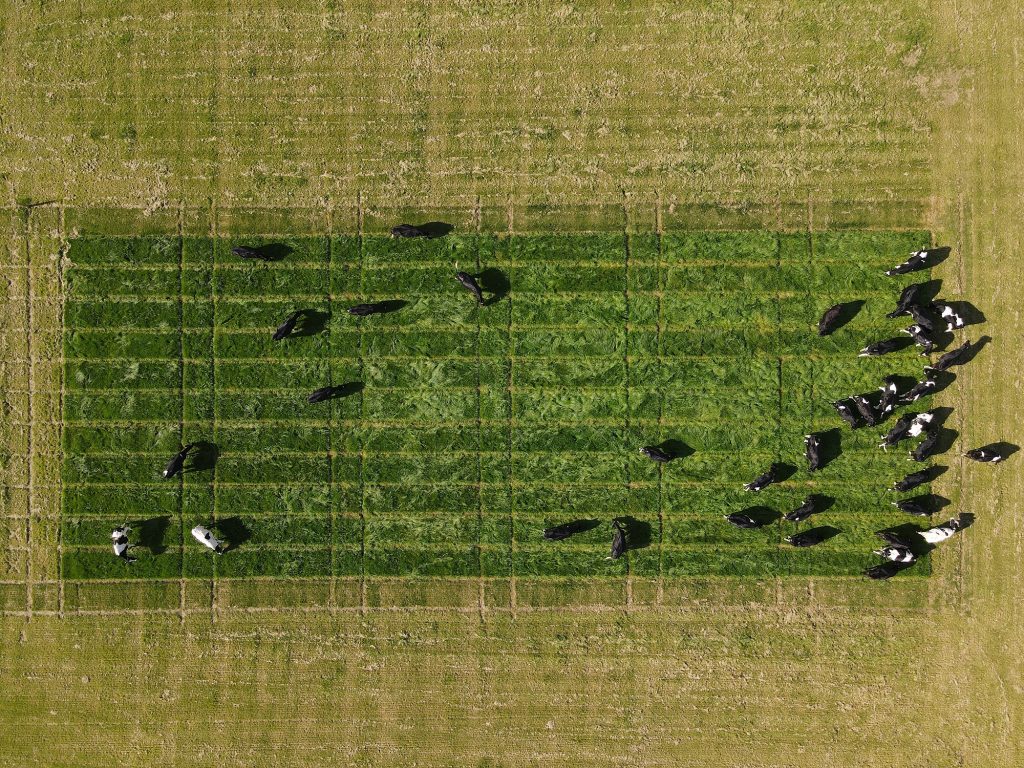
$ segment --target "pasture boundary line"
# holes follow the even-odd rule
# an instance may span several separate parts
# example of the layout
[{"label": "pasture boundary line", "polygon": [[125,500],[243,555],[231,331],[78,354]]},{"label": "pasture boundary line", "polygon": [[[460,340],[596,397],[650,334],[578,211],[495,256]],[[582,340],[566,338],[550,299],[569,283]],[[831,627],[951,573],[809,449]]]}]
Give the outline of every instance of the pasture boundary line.
[{"label": "pasture boundary line", "polygon": [[[663,277],[664,268],[663,217],[661,194],[658,189],[655,194],[655,230],[657,246],[656,274],[657,300],[656,326],[657,342],[656,348],[659,376],[663,373],[663,347],[662,330],[665,324],[663,294],[664,294]],[[663,561],[665,534],[665,520],[663,499],[664,493],[664,465],[658,462],[658,517],[659,531],[658,554],[658,575],[656,591],[656,602],[660,605],[664,598],[664,568]],[[657,422],[659,439],[664,439],[664,392],[658,397],[658,417]]]},{"label": "pasture boundary line", "polygon": [[[57,256],[57,286],[59,326],[61,333],[58,352],[59,366],[58,379],[59,383],[58,410],[60,422],[58,426],[58,454],[62,464],[64,455],[64,404],[66,385],[65,378],[66,374],[64,356],[65,346],[63,336],[65,325],[65,290],[64,263],[69,247],[66,239],[65,218],[65,209],[62,203],[58,210],[58,234],[59,248]],[[57,515],[57,597],[58,615],[63,619],[65,606],[65,586],[63,574],[63,543],[64,473],[62,467],[57,474],[58,480],[60,509]]]},{"label": "pasture boundary line", "polygon": [[[337,609],[336,586],[336,547],[337,525],[334,492],[334,476],[333,467],[334,463],[333,444],[334,414],[334,400],[328,401],[326,440],[328,467],[329,537],[330,575],[328,597],[328,603],[332,614]],[[325,207],[327,234],[327,275],[326,284],[327,290],[328,334],[328,349],[333,348],[334,326],[334,303],[330,295],[330,287],[333,279],[334,263],[334,241],[333,230],[334,212],[333,205],[329,199]],[[333,360],[328,360],[328,384],[334,386]]]},{"label": "pasture boundary line", "polygon": [[[29,390],[27,399],[28,403],[29,423],[27,427],[27,442],[29,454],[26,471],[26,513],[24,531],[25,546],[27,550],[25,560],[25,579],[26,623],[31,622],[34,599],[32,579],[33,575],[32,540],[32,523],[33,501],[36,493],[34,465],[33,458],[36,454],[36,431],[33,424],[35,405],[35,370],[33,332],[26,333],[27,374]],[[32,259],[32,208],[25,210],[23,221],[24,231],[24,248],[27,282],[25,297],[25,316],[27,328],[32,329],[34,324],[33,303],[36,293]]]},{"label": "pasture boundary line", "polygon": [[[476,384],[475,388],[477,405],[476,424],[476,434],[477,506],[476,548],[478,572],[478,609],[480,622],[485,624],[485,614],[486,610],[482,542],[483,514],[482,483],[483,479],[482,464],[482,428],[481,347],[481,314],[484,306],[476,306]],[[481,274],[481,220],[482,216],[480,199],[477,195],[473,215],[475,226],[475,267],[477,275]]]},{"label": "pasture boundary line", "polygon": [[[367,527],[366,522],[364,477],[366,456],[365,442],[360,435],[359,442],[358,489],[359,495],[359,512],[361,524],[360,569],[360,614],[365,615],[368,603],[366,569],[366,541]],[[358,190],[356,199],[359,265],[359,292],[361,298],[365,289],[364,275],[365,261],[364,234],[364,209],[361,190]],[[357,334],[357,354],[359,377],[360,382],[364,379],[363,337],[363,324],[359,322]],[[362,423],[365,413],[365,394],[359,391],[359,422]]]},{"label": "pasture boundary line", "polygon": [[[630,222],[626,190],[622,190],[624,285],[623,291],[624,301],[624,326],[623,353],[625,370],[624,383],[624,448],[623,455],[627,456],[629,451],[630,419],[630,391],[629,380],[630,376],[629,357],[630,314],[629,287],[631,250],[630,245]],[[627,612],[633,608],[632,557],[624,552],[626,556],[625,605]],[[628,460],[624,460],[623,464],[627,511],[631,511],[629,504],[631,489],[630,476]]]},{"label": "pasture boundary line", "polygon": [[[178,283],[179,363],[180,391],[178,400],[179,410],[178,433],[180,446],[184,446],[185,412],[185,355],[183,327],[184,323],[184,306],[181,298],[184,294],[183,245],[183,223],[179,206],[178,229]],[[184,624],[187,604],[185,566],[184,480],[183,475],[179,473],[177,478],[178,494],[178,501],[180,559],[179,606],[181,623]],[[214,228],[215,210],[211,204],[211,228]]]},{"label": "pasture boundary line", "polygon": [[[508,364],[506,376],[506,388],[508,409],[507,420],[507,454],[509,521],[509,608],[513,617],[518,616],[517,580],[515,566],[516,543],[515,528],[515,501],[514,486],[515,466],[513,460],[513,443],[515,407],[514,398],[514,373],[516,354],[513,333],[515,323],[513,305],[513,290],[505,297],[509,303],[508,338]],[[514,210],[511,197],[506,206],[508,231],[509,237],[513,236]],[[510,255],[507,243],[503,243],[500,247],[503,259]],[[508,269],[504,259],[501,265]]]},{"label": "pasture boundary line", "polygon": [[[777,461],[782,462],[784,446],[784,424],[785,412],[783,366],[781,351],[783,347],[782,340],[782,331],[783,313],[781,296],[776,291],[777,326],[776,331],[776,353],[778,357],[778,426]],[[783,516],[775,522],[778,544],[782,546],[783,532]],[[774,236],[776,252],[777,263],[781,265],[781,252],[782,242],[777,232]]]},{"label": "pasture boundary line", "polygon": [[[217,331],[218,288],[215,272],[219,247],[217,210],[211,207],[210,216],[211,236],[213,240],[211,252],[211,276],[210,281],[211,303],[211,350],[216,343]],[[211,359],[212,437],[212,441],[215,447],[219,440],[218,428],[217,389],[217,361],[215,355],[211,355]],[[218,623],[218,595],[217,562],[215,557],[212,563],[210,600],[211,622]],[[211,489],[211,512],[213,523],[217,521],[217,466],[220,460],[215,460],[212,468]],[[185,560],[185,553],[183,548],[182,555],[182,564]],[[182,212],[179,207],[179,217]]]}]

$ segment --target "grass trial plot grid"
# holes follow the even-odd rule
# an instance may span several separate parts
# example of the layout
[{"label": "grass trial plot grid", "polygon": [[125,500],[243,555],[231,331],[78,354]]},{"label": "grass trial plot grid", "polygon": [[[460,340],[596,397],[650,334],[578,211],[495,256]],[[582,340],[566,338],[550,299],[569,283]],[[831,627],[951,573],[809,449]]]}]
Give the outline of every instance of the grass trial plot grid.
[{"label": "grass trial plot grid", "polygon": [[[874,360],[855,357],[865,343],[892,336],[906,323],[884,319],[901,287],[922,277],[887,278],[882,271],[931,240],[927,232],[839,231],[789,234],[765,232],[542,235],[456,235],[434,240],[398,241],[375,235],[276,240],[289,251],[282,261],[251,264],[230,254],[237,241],[209,238],[85,238],[72,241],[66,273],[62,572],[65,579],[339,576],[635,576],[855,574],[873,561],[874,530],[906,522],[884,489],[912,468],[903,450],[883,453],[876,446],[879,429],[842,430],[842,455],[812,478],[802,458],[804,433],[840,426],[830,400],[875,388],[889,372],[919,377],[923,360],[913,349]],[[832,508],[800,525],[780,521],[756,532],[733,529],[721,515],[759,504],[787,513],[812,491],[835,498]],[[159,473],[181,442],[209,442],[207,464],[171,482]],[[816,336],[816,321],[828,305],[858,298],[867,302],[852,322],[828,338]],[[109,530],[128,519],[144,541],[130,567],[110,554]],[[501,288],[493,303],[479,309],[454,280],[456,265]],[[216,559],[187,535],[192,525],[213,520],[234,546]],[[777,460],[799,467],[790,479],[755,496],[740,487]],[[613,516],[632,517],[633,547],[621,561],[605,561]],[[639,445],[682,440],[694,453],[661,468],[638,454]],[[820,524],[842,532],[811,550],[796,550],[781,541],[790,532]],[[542,540],[544,526],[579,518],[600,520],[598,527],[560,543]],[[346,398],[310,406],[305,398],[314,388],[351,382],[364,387]],[[360,320],[343,311],[356,302],[407,301],[397,312]],[[296,308],[312,311],[298,336],[273,343],[274,328]],[[928,573],[927,561],[908,573]]]}]

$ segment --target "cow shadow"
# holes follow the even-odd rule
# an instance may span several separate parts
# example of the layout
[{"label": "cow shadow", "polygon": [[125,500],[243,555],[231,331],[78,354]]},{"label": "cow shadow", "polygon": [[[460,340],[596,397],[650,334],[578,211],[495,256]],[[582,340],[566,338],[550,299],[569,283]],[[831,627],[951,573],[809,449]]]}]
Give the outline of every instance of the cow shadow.
[{"label": "cow shadow", "polygon": [[589,519],[581,518],[562,524],[557,524],[551,525],[546,528],[558,528],[566,534],[561,538],[566,538],[595,529],[600,525],[599,519]]},{"label": "cow shadow", "polygon": [[935,387],[928,395],[933,395],[943,391],[951,385],[956,379],[956,374],[950,371],[933,371],[930,376],[936,383]]},{"label": "cow shadow", "polygon": [[756,522],[760,526],[765,526],[777,521],[782,518],[782,514],[777,510],[771,508],[764,505],[755,505],[743,509],[738,512],[741,514],[746,515]]},{"label": "cow shadow", "polygon": [[365,389],[365,384],[360,381],[353,381],[330,387],[331,391],[324,400],[324,402],[332,400],[341,399],[360,393]]},{"label": "cow shadow", "polygon": [[694,454],[694,449],[683,441],[673,438],[669,438],[654,446],[670,456],[672,460],[685,458]]},{"label": "cow shadow", "polygon": [[935,301],[941,290],[943,282],[943,279],[932,279],[920,283],[917,302],[923,304],[927,304]]},{"label": "cow shadow", "polygon": [[925,265],[921,269],[930,269],[944,262],[951,255],[951,247],[947,246],[938,247],[926,249]]},{"label": "cow shadow", "polygon": [[380,314],[389,314],[398,311],[409,305],[408,301],[397,299],[375,302]]},{"label": "cow shadow", "polygon": [[907,336],[900,336],[898,337],[894,337],[884,340],[887,343],[892,343],[895,345],[894,350],[885,354],[894,354],[902,351],[914,345],[913,339]]},{"label": "cow shadow", "polygon": [[935,494],[923,494],[903,500],[917,503],[923,506],[932,514],[939,512],[951,503],[948,498]]},{"label": "cow shadow", "polygon": [[937,437],[933,447],[928,456],[929,459],[941,455],[949,451],[959,436],[959,432],[953,428],[942,427],[937,430]]},{"label": "cow shadow", "polygon": [[252,248],[259,253],[262,260],[275,262],[282,260],[292,253],[294,249],[289,245],[282,243],[272,243]]},{"label": "cow shadow", "polygon": [[949,417],[954,412],[954,408],[947,406],[940,406],[929,410],[933,415],[933,419],[930,426],[934,429],[942,428]]},{"label": "cow shadow", "polygon": [[834,497],[827,495],[814,493],[808,496],[812,500],[814,512],[816,514],[826,511],[835,505],[836,500]]},{"label": "cow shadow", "polygon": [[508,276],[501,270],[494,268],[488,268],[483,270],[475,276],[478,280],[480,285],[483,290],[491,294],[489,298],[484,301],[483,306],[489,306],[497,303],[507,296],[510,290],[510,282]]},{"label": "cow shadow", "polygon": [[213,470],[220,455],[219,449],[217,445],[209,441],[202,440],[194,442],[194,448],[191,454],[191,465],[182,472],[197,472]]},{"label": "cow shadow", "polygon": [[420,225],[416,225],[419,230],[423,232],[425,237],[432,239],[443,237],[449,234],[454,230],[454,226],[445,222],[433,221]]},{"label": "cow shadow", "polygon": [[232,551],[244,545],[252,537],[252,533],[239,516],[233,516],[217,520],[216,527],[217,532],[221,534],[228,543],[228,546],[223,550],[226,552]]},{"label": "cow shadow", "polygon": [[834,428],[817,433],[819,441],[819,457],[820,463],[819,470],[826,467],[841,455],[841,430],[838,428]]},{"label": "cow shadow", "polygon": [[643,549],[650,546],[652,539],[652,527],[650,523],[646,521],[642,521],[632,516],[627,515],[616,518],[622,525],[625,531],[626,537],[626,550],[636,550]]},{"label": "cow shadow", "polygon": [[973,361],[979,352],[993,340],[989,335],[983,335],[969,347],[962,363],[961,364],[967,364]]},{"label": "cow shadow", "polygon": [[773,474],[775,483],[780,483],[792,477],[797,472],[797,467],[788,463],[778,462],[772,464],[771,470]]},{"label": "cow shadow", "polygon": [[832,328],[831,333],[838,331],[852,321],[859,313],[865,304],[865,300],[854,300],[852,301],[844,302],[840,304],[840,311]]},{"label": "cow shadow", "polygon": [[160,516],[141,520],[129,522],[130,527],[138,533],[138,545],[146,548],[154,555],[162,554],[168,549],[164,542],[165,536],[170,524],[171,516]]},{"label": "cow shadow", "polygon": [[1003,460],[1005,460],[1020,450],[1019,445],[1004,441],[998,441],[982,446],[982,448],[995,451],[1003,456]]},{"label": "cow shadow", "polygon": [[817,540],[817,544],[822,544],[840,534],[842,530],[830,525],[823,525],[808,529],[802,532],[802,535],[813,535]]},{"label": "cow shadow", "polygon": [[955,301],[942,301],[941,303],[949,306],[958,315],[962,318],[967,326],[982,324],[988,321],[983,312],[970,302],[966,301],[957,300]]},{"label": "cow shadow", "polygon": [[296,330],[291,333],[291,337],[295,338],[312,336],[320,334],[326,330],[330,317],[328,311],[320,310],[308,309],[303,311],[301,322]]}]

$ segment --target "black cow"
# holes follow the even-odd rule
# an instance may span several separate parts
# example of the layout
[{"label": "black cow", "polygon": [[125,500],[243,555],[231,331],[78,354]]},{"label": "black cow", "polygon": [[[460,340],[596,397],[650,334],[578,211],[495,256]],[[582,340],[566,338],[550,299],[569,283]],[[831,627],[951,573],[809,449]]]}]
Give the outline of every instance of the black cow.
[{"label": "black cow", "polygon": [[908,311],[914,319],[915,324],[919,325],[926,333],[935,333],[937,324],[929,309],[917,304],[913,304],[908,307]]},{"label": "black cow", "polygon": [[896,351],[902,348],[903,344],[901,339],[895,338],[876,342],[868,345],[859,352],[858,357],[876,357]]},{"label": "black cow", "polygon": [[854,413],[846,403],[846,401],[834,401],[832,405],[847,424],[853,429],[857,429],[859,425],[856,415]]},{"label": "black cow", "polygon": [[764,489],[777,480],[777,469],[774,464],[768,471],[758,477],[750,483],[744,484],[744,490],[758,492]]},{"label": "black cow", "polygon": [[585,520],[577,520],[570,522],[546,528],[543,532],[543,538],[550,540],[563,540],[577,533],[588,530],[592,527],[591,521]]},{"label": "black cow", "polygon": [[380,313],[387,312],[387,306],[385,302],[369,303],[359,304],[349,308],[345,311],[354,316],[361,317],[365,317]]},{"label": "black cow", "polygon": [[929,250],[919,250],[911,254],[910,258],[904,262],[885,272],[886,276],[891,276],[904,274],[922,269],[926,267],[926,263]]},{"label": "black cow", "polygon": [[419,227],[403,223],[390,229],[392,238],[407,238],[428,237],[430,233]]},{"label": "black cow", "polygon": [[475,296],[478,305],[482,306],[484,302],[481,288],[474,277],[465,272],[460,271],[456,273],[456,278],[461,285]]},{"label": "black cow", "polygon": [[193,442],[184,446],[168,463],[162,474],[165,479],[170,479],[182,472],[186,458],[191,450],[196,446]]},{"label": "black cow", "polygon": [[892,489],[899,492],[905,492],[917,487],[929,481],[931,477],[931,473],[929,469],[923,469],[916,472],[910,473],[901,480],[895,482]]},{"label": "black cow", "polygon": [[939,436],[939,430],[935,430],[927,433],[925,438],[922,442],[909,452],[910,458],[915,461],[921,462],[927,460],[932,454],[935,449]]},{"label": "black cow", "polygon": [[785,541],[795,547],[802,548],[814,546],[824,541],[829,538],[830,532],[828,527],[811,529],[784,537]]},{"label": "black cow", "polygon": [[937,381],[931,377],[930,373],[926,372],[926,378],[922,381],[917,383],[909,390],[901,396],[899,402],[904,405],[910,404],[931,393],[937,387]]},{"label": "black cow", "polygon": [[918,414],[914,413],[907,413],[900,417],[889,431],[882,437],[882,441],[879,445],[883,450],[896,445],[904,439],[910,437],[909,430],[915,418]]},{"label": "black cow", "polygon": [[289,315],[286,319],[277,329],[273,337],[273,341],[280,341],[287,337],[292,333],[299,318],[304,314],[304,310],[298,310]]},{"label": "black cow", "polygon": [[824,313],[819,322],[818,327],[818,332],[819,336],[825,336],[830,334],[835,328],[840,318],[843,308],[843,304],[838,304],[831,307]]},{"label": "black cow", "polygon": [[966,362],[966,358],[971,349],[971,341],[967,340],[961,346],[944,354],[938,359],[934,365],[925,366],[925,371],[945,371],[952,366],[962,364]]},{"label": "black cow", "polygon": [[916,304],[918,296],[924,285],[923,283],[915,283],[904,288],[897,302],[896,309],[885,316],[891,319],[908,314],[908,309],[912,304]]},{"label": "black cow", "polygon": [[607,559],[616,560],[626,551],[626,530],[618,519],[613,519],[612,524],[614,528],[613,539],[611,547],[611,554]]},{"label": "black cow", "polygon": [[331,399],[338,392],[339,388],[334,386],[326,386],[317,389],[307,397],[307,401],[312,404],[319,403]]},{"label": "black cow", "polygon": [[259,249],[247,246],[238,246],[231,249],[233,254],[243,259],[252,260],[272,261],[273,259],[271,255]]},{"label": "black cow", "polygon": [[923,350],[921,354],[926,355],[930,353],[934,347],[934,342],[926,335],[923,327],[917,324],[913,324],[907,328],[901,330],[912,338],[916,345],[920,346]]},{"label": "black cow", "polygon": [[929,494],[898,501],[892,503],[897,509],[908,514],[921,517],[929,517],[932,513],[929,507],[932,498]]},{"label": "black cow", "polygon": [[821,467],[820,446],[820,439],[817,434],[812,433],[805,436],[804,440],[805,448],[805,456],[808,463],[808,471],[812,472],[817,470]]},{"label": "black cow", "polygon": [[987,463],[997,463],[1003,460],[1005,456],[995,449],[987,447],[983,447],[969,450],[964,454],[966,457],[978,462]]},{"label": "black cow", "polygon": [[743,513],[734,512],[723,516],[729,523],[740,528],[747,529],[754,529],[764,527],[765,523],[754,519],[748,515]]},{"label": "black cow", "polygon": [[794,522],[799,522],[806,519],[816,512],[816,500],[814,495],[809,495],[799,507],[788,513],[784,516],[787,521]]},{"label": "black cow", "polygon": [[898,563],[888,561],[883,563],[874,565],[869,567],[864,571],[864,575],[873,580],[886,580],[893,577],[904,568]]},{"label": "black cow", "polygon": [[878,422],[878,415],[872,405],[864,396],[856,395],[851,398],[858,412],[868,426],[875,426]]},{"label": "black cow", "polygon": [[658,463],[667,463],[673,460],[674,456],[655,446],[640,447],[639,452],[648,458]]}]

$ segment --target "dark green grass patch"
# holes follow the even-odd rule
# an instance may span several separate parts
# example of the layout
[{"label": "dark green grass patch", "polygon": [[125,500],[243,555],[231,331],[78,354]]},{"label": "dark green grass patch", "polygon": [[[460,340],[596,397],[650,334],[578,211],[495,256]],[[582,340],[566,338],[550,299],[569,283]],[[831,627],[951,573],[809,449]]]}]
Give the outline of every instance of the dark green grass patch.
[{"label": "dark green grass patch", "polygon": [[[80,239],[70,245],[64,320],[63,576],[70,579],[353,576],[691,577],[855,574],[872,562],[877,529],[917,521],[893,509],[887,485],[919,465],[906,461],[906,448],[885,453],[876,447],[883,427],[852,432],[838,419],[829,401],[876,389],[889,372],[919,379],[924,359],[912,349],[871,361],[855,357],[864,344],[897,335],[908,319],[884,319],[902,287],[927,275],[888,278],[881,273],[930,240],[926,232],[687,232],[663,234],[472,235],[405,241],[380,236],[218,240],[199,238]],[[842,454],[813,476],[804,469],[802,435],[837,428]],[[109,530],[127,520],[139,531],[138,561],[128,567],[110,553]],[[817,320],[831,303],[864,300],[861,311],[829,338],[816,336]],[[159,471],[182,442],[203,441],[180,480],[163,481]],[[758,495],[741,488],[776,461],[793,465],[792,475]],[[737,530],[722,515],[757,506],[776,518],[759,531]],[[795,550],[783,537],[822,524],[840,532],[812,550]],[[230,548],[219,558],[192,541],[189,528],[211,522]],[[630,549],[622,560],[608,561],[613,516],[627,518]],[[826,509],[800,525],[779,519],[813,493],[826,500]],[[489,304],[481,308],[454,279],[456,268],[480,275]],[[249,263],[229,252],[235,244],[275,247],[279,261]],[[572,520],[592,521],[570,540],[546,541],[543,528]],[[345,311],[356,302],[396,301],[390,313],[358,319]],[[273,331],[290,311],[309,310],[293,337],[274,343]],[[682,457],[660,466],[638,454],[639,446],[664,443]],[[350,384],[335,400],[311,405],[305,397],[317,387]],[[928,574],[927,558],[912,574]]]}]

